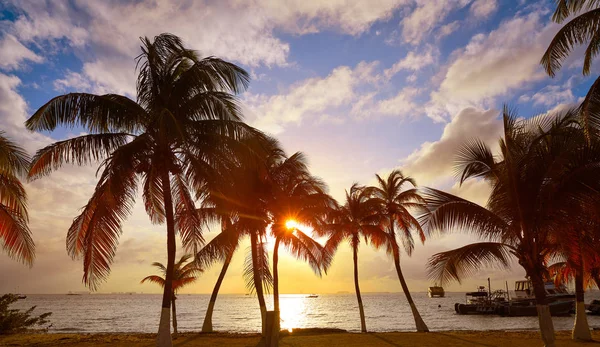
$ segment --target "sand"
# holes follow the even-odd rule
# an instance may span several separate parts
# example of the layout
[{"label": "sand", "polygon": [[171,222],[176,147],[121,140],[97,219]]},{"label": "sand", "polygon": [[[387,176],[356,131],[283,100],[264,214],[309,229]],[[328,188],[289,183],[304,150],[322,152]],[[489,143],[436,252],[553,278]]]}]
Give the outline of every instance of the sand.
[{"label": "sand", "polygon": [[[538,333],[533,331],[520,332],[488,331],[449,331],[447,332],[417,333],[408,332],[374,333],[361,334],[355,333],[315,333],[291,334],[280,339],[280,346],[298,347],[309,346],[357,346],[407,346],[479,346],[505,346],[516,347],[543,346]],[[25,333],[5,336],[0,336],[0,346],[87,346],[150,347],[155,345],[155,334],[62,334]],[[260,339],[258,334],[238,334],[218,333],[208,334],[186,333],[173,340],[174,346],[190,347],[197,346],[256,346]],[[593,331],[594,342],[588,343],[578,342],[570,340],[570,332],[564,331],[556,333],[557,341],[557,346],[600,346],[600,331]]]}]

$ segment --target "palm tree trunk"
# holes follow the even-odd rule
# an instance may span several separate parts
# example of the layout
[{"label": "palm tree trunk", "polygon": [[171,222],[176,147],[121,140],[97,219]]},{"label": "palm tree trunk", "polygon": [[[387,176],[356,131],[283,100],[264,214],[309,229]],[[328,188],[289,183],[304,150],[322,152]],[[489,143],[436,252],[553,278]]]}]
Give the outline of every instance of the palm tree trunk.
[{"label": "palm tree trunk", "polygon": [[430,332],[427,326],[423,320],[414,302],[410,293],[406,282],[401,269],[400,264],[399,250],[397,245],[395,245],[394,254],[394,261],[398,277],[407,300],[410,306],[415,321],[417,332]]},{"label": "palm tree trunk", "polygon": [[367,331],[364,310],[359,286],[358,277],[358,247],[357,243],[353,243],[353,254],[354,272],[354,276],[355,288],[359,309],[361,324],[361,332],[366,333]]},{"label": "palm tree trunk", "polygon": [[576,316],[574,326],[572,332],[572,339],[577,340],[591,341],[592,338],[587,318],[584,300],[584,292],[585,292],[583,280],[584,275],[583,264],[577,266],[575,277],[576,305]]},{"label": "palm tree trunk", "polygon": [[176,299],[175,294],[173,294],[172,301],[172,315],[173,333],[173,337],[176,338],[178,333],[177,328],[176,309],[176,305],[175,301]]},{"label": "palm tree trunk", "polygon": [[162,347],[171,347],[172,345],[170,330],[170,308],[172,292],[172,285],[173,273],[176,251],[175,228],[172,197],[169,175],[168,171],[163,170],[161,179],[162,179],[163,196],[167,229],[167,251],[168,255],[161,313],[157,338],[157,346]]},{"label": "palm tree trunk", "polygon": [[261,279],[258,273],[258,268],[257,264],[258,258],[258,246],[259,248],[258,236],[254,231],[251,235],[251,245],[252,259],[254,271],[253,272],[254,282],[255,288],[259,303],[261,314],[261,323],[262,325],[261,330],[262,338],[261,340],[265,338],[266,334],[266,303],[264,297],[263,288],[263,284]]},{"label": "palm tree trunk", "polygon": [[423,320],[413,300],[402,272],[400,265],[400,252],[399,247],[396,241],[394,227],[393,216],[389,216],[390,224],[390,234],[393,250],[394,263],[401,286],[411,309],[415,322],[416,328],[418,332],[430,332],[427,326]]},{"label": "palm tree trunk", "polygon": [[212,293],[207,310],[202,328],[202,332],[207,333],[213,331],[212,322],[212,316],[219,290],[229,266],[234,252],[236,250],[232,249],[230,253],[228,254],[226,258],[219,276]]},{"label": "palm tree trunk", "polygon": [[546,294],[544,286],[544,281],[541,274],[541,271],[529,271],[532,283],[537,306],[538,315],[541,337],[546,347],[556,347],[555,342],[554,329],[549,307],[546,300]]},{"label": "palm tree trunk", "polygon": [[279,332],[280,328],[280,313],[279,315],[280,310],[279,297],[278,274],[278,250],[280,242],[280,238],[276,238],[274,247],[273,256],[273,290],[274,302],[275,320],[274,324],[273,331]]},{"label": "palm tree trunk", "polygon": [[274,305],[274,311],[280,311],[279,298],[278,275],[278,249],[280,241],[280,239],[276,237],[273,253],[273,283]]}]

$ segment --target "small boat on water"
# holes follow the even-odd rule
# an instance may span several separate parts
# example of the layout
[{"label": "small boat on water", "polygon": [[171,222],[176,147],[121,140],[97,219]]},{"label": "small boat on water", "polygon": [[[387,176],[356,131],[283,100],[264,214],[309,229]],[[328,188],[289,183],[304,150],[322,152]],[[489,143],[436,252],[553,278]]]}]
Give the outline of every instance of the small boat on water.
[{"label": "small boat on water", "polygon": [[[489,278],[487,292],[484,286],[480,286],[477,292],[466,293],[466,304],[455,303],[455,311],[459,314],[483,314],[507,316],[537,316],[537,310],[535,298],[533,294],[533,288],[530,281],[516,281],[515,286],[515,297],[511,299],[508,292],[503,290],[497,290],[493,292],[489,288]],[[547,282],[545,285],[551,316],[563,316],[570,315],[574,310],[575,296],[567,291],[566,287],[562,286],[556,287],[553,282]],[[600,304],[598,309],[600,312]]]},{"label": "small boat on water", "polygon": [[445,292],[443,288],[444,287],[439,286],[435,285],[431,287],[428,287],[428,296],[431,298],[437,297],[442,298],[445,296]]},{"label": "small boat on water", "polygon": [[314,294],[310,294],[312,295],[308,295],[307,298],[318,298],[318,295]]}]

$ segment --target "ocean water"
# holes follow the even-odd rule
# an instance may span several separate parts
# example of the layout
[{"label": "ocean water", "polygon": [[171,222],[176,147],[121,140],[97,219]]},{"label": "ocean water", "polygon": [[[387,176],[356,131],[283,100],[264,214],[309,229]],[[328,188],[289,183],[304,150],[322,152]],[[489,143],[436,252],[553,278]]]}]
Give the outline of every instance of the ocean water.
[{"label": "ocean water", "polygon": [[[36,304],[36,313],[52,312],[50,332],[156,332],[160,313],[161,295],[145,294],[92,294],[88,295],[31,295],[15,304],[14,308],[27,308]],[[353,293],[345,294],[324,294],[314,298],[308,298],[307,294],[281,295],[281,307],[282,329],[319,327],[338,328],[353,331],[360,331],[360,320],[356,298]],[[451,330],[516,330],[537,329],[538,324],[537,317],[507,317],[467,315],[457,315],[454,311],[454,302],[464,302],[464,293],[446,293],[446,298],[428,298],[426,293],[413,293],[414,300],[424,320],[432,331]],[[368,331],[414,331],[414,323],[410,309],[403,293],[363,293],[363,299]],[[257,298],[251,295],[219,295],[213,315],[213,328],[218,331],[241,332],[260,332],[260,314]],[[210,295],[183,295],[178,296],[177,305],[178,327],[180,331],[200,331]],[[572,329],[574,317],[553,317],[556,330]],[[591,327],[600,327],[600,316],[587,316]],[[594,291],[586,295],[586,302],[600,298],[600,292]],[[268,307],[272,308],[272,296],[267,296]]]}]

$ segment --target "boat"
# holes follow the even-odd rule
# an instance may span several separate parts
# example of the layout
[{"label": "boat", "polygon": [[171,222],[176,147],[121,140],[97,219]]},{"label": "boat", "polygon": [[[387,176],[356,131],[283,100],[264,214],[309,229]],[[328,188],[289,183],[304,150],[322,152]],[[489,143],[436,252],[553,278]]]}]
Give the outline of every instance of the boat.
[{"label": "boat", "polygon": [[[544,283],[544,288],[549,302],[560,301],[575,301],[575,294],[569,293],[565,285],[556,286],[553,281],[549,281]],[[531,281],[527,280],[515,281],[515,300],[534,299],[533,287]]]},{"label": "boat", "polygon": [[428,296],[431,298],[437,297],[442,298],[445,296],[445,292],[443,288],[444,287],[439,286],[435,285],[431,287],[428,287]]},{"label": "boat", "polygon": [[[518,317],[529,316],[538,316],[536,301],[533,299],[526,299],[524,300],[514,300],[498,305],[497,310],[497,314],[504,316]],[[573,312],[574,306],[574,301],[555,301],[548,304],[551,316],[568,316]]]},{"label": "boat", "polygon": [[459,303],[455,303],[455,312],[458,314],[467,314],[490,315],[499,314],[498,309],[501,303],[506,302],[508,297],[508,293],[502,290],[497,290],[493,292],[489,291],[483,286],[479,286],[477,291],[465,293],[465,304]]},{"label": "boat", "polygon": [[588,305],[586,305],[586,310],[590,312],[587,314],[593,315],[600,315],[600,300],[592,300],[590,304]]},{"label": "boat", "polygon": [[307,298],[318,298],[318,295],[314,294],[310,294],[312,295],[308,295]]}]

